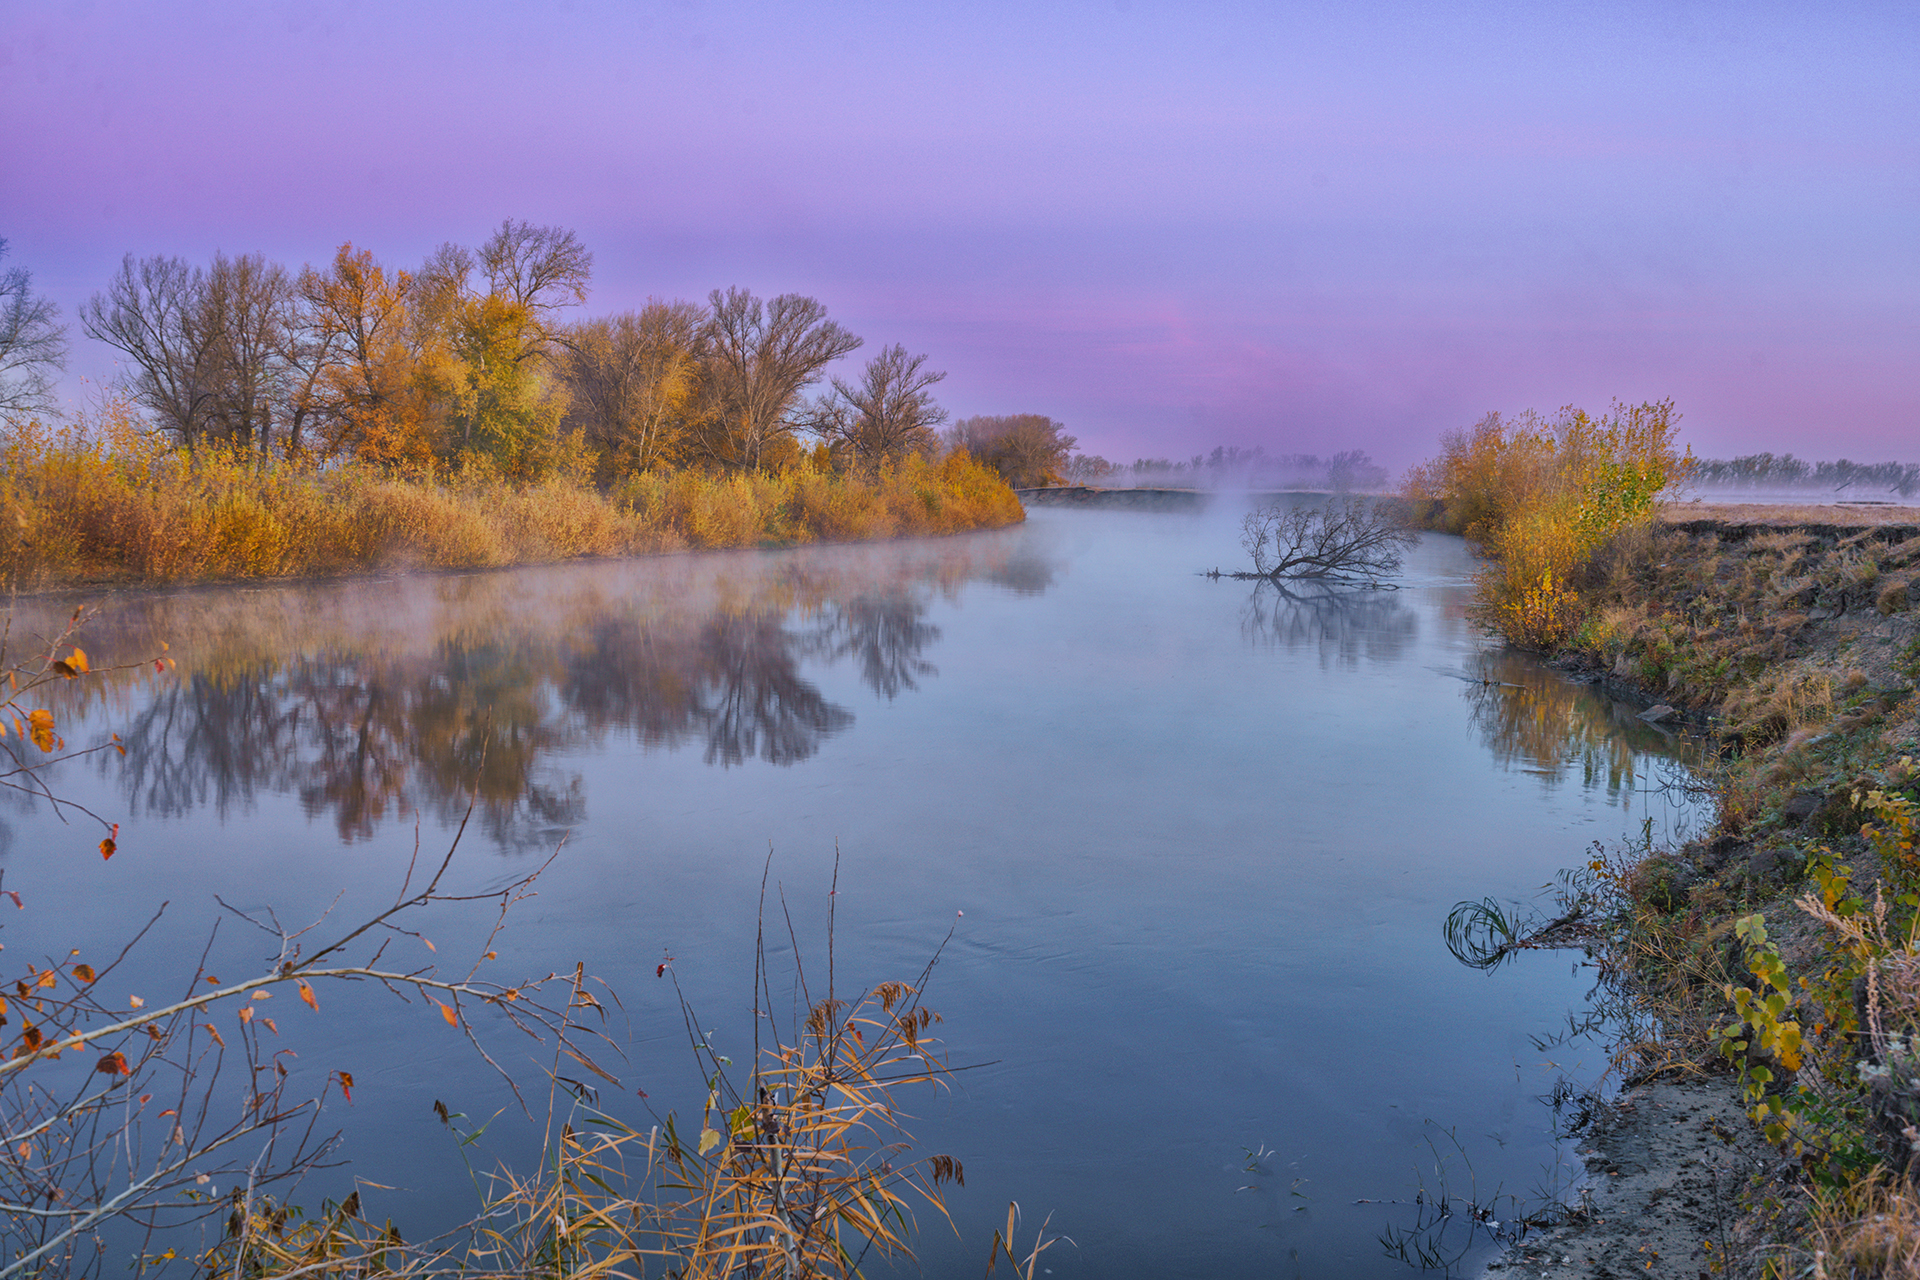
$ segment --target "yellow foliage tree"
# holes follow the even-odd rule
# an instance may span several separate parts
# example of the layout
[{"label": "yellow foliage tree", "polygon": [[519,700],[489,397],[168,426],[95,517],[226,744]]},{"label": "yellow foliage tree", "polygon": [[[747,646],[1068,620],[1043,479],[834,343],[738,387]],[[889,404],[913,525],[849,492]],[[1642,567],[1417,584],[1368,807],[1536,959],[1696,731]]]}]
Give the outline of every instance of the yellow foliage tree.
[{"label": "yellow foliage tree", "polygon": [[350,242],[341,246],[327,271],[303,270],[298,286],[317,336],[335,355],[315,379],[325,407],[316,426],[323,453],[348,454],[385,466],[421,468],[432,462],[433,450],[422,369],[432,353],[422,351],[415,323],[413,275],[405,271],[387,272],[367,250],[356,251]]}]

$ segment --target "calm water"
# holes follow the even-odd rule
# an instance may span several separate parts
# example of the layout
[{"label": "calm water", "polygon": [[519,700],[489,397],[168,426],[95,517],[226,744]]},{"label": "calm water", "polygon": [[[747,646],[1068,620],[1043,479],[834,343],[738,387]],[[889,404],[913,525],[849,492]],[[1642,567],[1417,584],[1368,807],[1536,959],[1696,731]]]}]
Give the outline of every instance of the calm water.
[{"label": "calm water", "polygon": [[[461,888],[497,887],[566,844],[499,944],[501,978],[587,964],[620,994],[621,1088],[603,1091],[608,1106],[639,1120],[638,1087],[659,1107],[697,1108],[701,1089],[659,961],[668,953],[722,1051],[747,1059],[755,903],[767,855],[814,963],[837,849],[840,982],[912,978],[952,927],[929,993],[955,1063],[979,1063],[949,1096],[915,1099],[917,1136],[964,1161],[967,1186],[950,1197],[961,1240],[923,1216],[928,1274],[976,1276],[1009,1200],[1074,1240],[1046,1256],[1055,1276],[1396,1276],[1375,1238],[1411,1210],[1354,1201],[1409,1196],[1441,1129],[1455,1132],[1484,1191],[1541,1185],[1558,1159],[1542,1095],[1562,1072],[1592,1072],[1596,1049],[1535,1050],[1591,984],[1573,953],[1535,954],[1492,976],[1460,967],[1443,946],[1441,921],[1459,898],[1529,898],[1588,846],[1694,820],[1657,768],[1667,741],[1587,690],[1487,645],[1464,616],[1472,560],[1457,540],[1430,536],[1409,559],[1405,590],[1315,603],[1194,574],[1238,561],[1236,517],[1042,510],[1012,531],[880,547],[712,555],[326,587],[200,592],[119,600],[84,639],[98,664],[171,643],[178,672],[94,683],[88,702],[65,709],[71,741],[120,732],[129,754],[63,766],[54,789],[122,822],[121,853],[108,865],[90,852],[98,833],[24,804],[6,814],[5,880],[30,906],[5,920],[9,956],[100,952],[172,901],[143,953],[176,982],[225,901],[299,922],[390,902],[413,844],[441,851],[477,780],[477,815],[453,870]],[[369,1208],[422,1234],[471,1210],[470,1180],[432,1102],[481,1118],[510,1107],[508,1092],[435,1016],[375,992],[327,988],[320,1015],[278,1010],[301,1081],[351,1070],[356,1104],[329,1106],[352,1165],[308,1186],[308,1201],[366,1179]],[[214,973],[259,972],[272,948],[231,917],[212,945]],[[448,908],[422,926],[445,957],[468,955],[486,919]],[[509,1112],[487,1133],[475,1160],[526,1160],[534,1140]],[[539,1079],[523,1048],[501,1039],[519,1075]],[[394,958],[431,958],[404,936]]]}]

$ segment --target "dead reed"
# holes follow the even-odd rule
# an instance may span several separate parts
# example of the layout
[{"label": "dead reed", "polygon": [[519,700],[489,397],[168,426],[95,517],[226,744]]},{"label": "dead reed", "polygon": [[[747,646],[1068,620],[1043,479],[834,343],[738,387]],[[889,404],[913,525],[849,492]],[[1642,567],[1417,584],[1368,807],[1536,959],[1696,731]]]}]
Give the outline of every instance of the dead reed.
[{"label": "dead reed", "polygon": [[775,474],[690,471],[634,474],[606,489],[564,469],[538,484],[515,484],[484,464],[405,475],[357,463],[320,466],[201,448],[191,455],[157,443],[111,402],[71,427],[16,426],[0,442],[0,579],[22,591],[86,584],[163,583],[324,576],[411,569],[465,569],[696,549],[878,539],[998,527],[1024,518],[1019,501],[995,473],[957,452],[935,461],[916,454],[872,471],[835,472],[811,457]]}]

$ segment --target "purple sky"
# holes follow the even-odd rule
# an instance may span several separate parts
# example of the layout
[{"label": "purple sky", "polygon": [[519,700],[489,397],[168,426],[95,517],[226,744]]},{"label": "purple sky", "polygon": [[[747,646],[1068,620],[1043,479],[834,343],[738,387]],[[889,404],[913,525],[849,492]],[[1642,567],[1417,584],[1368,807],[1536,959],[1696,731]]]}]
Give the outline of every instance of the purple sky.
[{"label": "purple sky", "polygon": [[[317,263],[346,238],[407,266],[445,239],[475,243],[505,216],[574,227],[597,253],[594,311],[727,286],[812,293],[873,347],[898,339],[950,372],[942,399],[955,414],[1033,411],[1063,419],[1088,448],[1121,461],[1235,444],[1320,452],[1355,445],[1402,466],[1486,411],[1675,397],[1697,451],[1920,459],[1920,16],[1912,5],[1404,3],[823,5],[368,3],[21,3],[0,12],[0,235],[70,316],[127,251],[207,258],[218,248]],[[73,328],[75,373],[111,375],[108,353]]]}]

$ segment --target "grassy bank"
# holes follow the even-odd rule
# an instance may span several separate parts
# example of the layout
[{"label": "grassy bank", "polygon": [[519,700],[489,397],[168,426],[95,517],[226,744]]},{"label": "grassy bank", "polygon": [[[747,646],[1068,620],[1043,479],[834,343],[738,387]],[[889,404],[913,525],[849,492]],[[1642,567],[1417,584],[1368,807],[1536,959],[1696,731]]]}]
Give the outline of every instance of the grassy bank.
[{"label": "grassy bank", "polygon": [[996,527],[1022,520],[1021,503],[997,474],[958,451],[936,461],[915,454],[872,471],[836,471],[823,459],[808,459],[776,473],[640,472],[606,486],[564,470],[537,484],[514,484],[484,466],[404,475],[358,463],[319,467],[204,448],[189,454],[111,422],[55,432],[32,423],[7,433],[0,479],[0,578],[22,591],[86,584],[159,583],[338,575],[409,568],[458,569],[706,548],[865,540]]},{"label": "grassy bank", "polygon": [[[1670,1258],[1677,1274],[1920,1276],[1920,867],[1913,836],[1920,805],[1920,613],[1920,512],[1834,508],[1744,514],[1647,503],[1587,537],[1579,533],[1577,486],[1544,484],[1547,497],[1500,504],[1501,484],[1415,492],[1434,524],[1467,532],[1490,557],[1481,582],[1480,615],[1494,630],[1573,669],[1670,706],[1717,740],[1717,826],[1689,844],[1596,858],[1580,875],[1595,948],[1636,999],[1639,1014],[1615,1051],[1628,1082],[1715,1076],[1728,1080],[1778,1159],[1748,1188],[1748,1217],[1690,1259]],[[1536,437],[1517,451],[1481,433],[1478,475],[1553,474]]]},{"label": "grassy bank", "polygon": [[1920,864],[1913,855],[1920,747],[1920,622],[1911,588],[1920,567],[1920,524],[1832,509],[1760,520],[1705,518],[1678,507],[1654,522],[1622,530],[1596,553],[1586,586],[1587,619],[1559,651],[1563,660],[1626,683],[1696,716],[1721,743],[1718,825],[1702,839],[1622,863],[1615,878],[1613,948],[1658,1017],[1658,1046],[1644,1064],[1673,1072],[1730,1072],[1786,1173],[1755,1187],[1735,1272],[1867,1276],[1920,1274],[1920,1198],[1914,1187],[1920,1083],[1912,1048],[1920,1031]]}]

